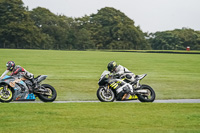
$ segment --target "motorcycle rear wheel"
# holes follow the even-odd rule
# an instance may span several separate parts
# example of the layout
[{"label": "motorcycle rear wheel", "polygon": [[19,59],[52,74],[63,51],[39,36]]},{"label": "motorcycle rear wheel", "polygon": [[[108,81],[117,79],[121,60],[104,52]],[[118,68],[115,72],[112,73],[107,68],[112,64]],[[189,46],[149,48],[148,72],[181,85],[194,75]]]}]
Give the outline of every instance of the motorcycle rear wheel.
[{"label": "motorcycle rear wheel", "polygon": [[139,101],[144,102],[153,102],[154,101],[156,96],[155,92],[150,86],[146,85],[142,85],[141,88],[141,90],[147,90],[148,92],[148,94],[137,94]]},{"label": "motorcycle rear wheel", "polygon": [[99,89],[97,91],[97,98],[102,102],[113,102],[115,99],[115,95],[113,91],[111,89],[108,91],[103,87],[99,87]]},{"label": "motorcycle rear wheel", "polygon": [[7,103],[12,101],[13,99],[13,91],[9,88],[5,89],[7,90],[5,92],[3,88],[4,88],[4,85],[0,85],[0,102],[7,102]]},{"label": "motorcycle rear wheel", "polygon": [[44,102],[52,102],[56,99],[57,95],[57,93],[54,87],[50,85],[46,84],[42,84],[41,87],[43,87],[48,90],[48,93],[42,94],[38,93],[37,95],[40,100]]}]

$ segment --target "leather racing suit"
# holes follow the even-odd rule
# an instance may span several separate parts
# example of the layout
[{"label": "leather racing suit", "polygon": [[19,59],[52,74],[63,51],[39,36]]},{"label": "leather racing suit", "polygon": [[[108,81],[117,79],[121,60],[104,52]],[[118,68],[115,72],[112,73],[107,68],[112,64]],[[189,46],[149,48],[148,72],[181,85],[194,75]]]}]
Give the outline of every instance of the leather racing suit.
[{"label": "leather racing suit", "polygon": [[[17,64],[11,72],[10,76],[16,75],[19,74],[24,76],[25,78],[30,80],[33,84],[35,87],[34,75],[26,70],[22,67],[18,65]],[[9,72],[11,71],[7,70],[1,75],[1,79],[2,78]]]},{"label": "leather racing suit", "polygon": [[[130,71],[125,67],[121,66],[123,65],[118,65],[112,73],[113,75],[119,78],[120,77],[125,77],[127,81],[128,80],[130,82],[136,81],[135,80],[135,74]],[[131,94],[133,93],[133,89],[132,85],[131,85],[128,83],[121,80],[121,82],[122,82],[125,84],[118,89],[115,91],[119,94],[123,91],[125,93],[122,98],[121,100],[123,100],[130,96],[130,95],[127,94]]]},{"label": "leather racing suit", "polygon": [[123,76],[125,76],[128,81],[132,82],[135,80],[134,76],[135,78],[135,74],[130,71],[125,67],[121,66],[123,65],[118,65],[114,71],[113,72],[114,75]]}]

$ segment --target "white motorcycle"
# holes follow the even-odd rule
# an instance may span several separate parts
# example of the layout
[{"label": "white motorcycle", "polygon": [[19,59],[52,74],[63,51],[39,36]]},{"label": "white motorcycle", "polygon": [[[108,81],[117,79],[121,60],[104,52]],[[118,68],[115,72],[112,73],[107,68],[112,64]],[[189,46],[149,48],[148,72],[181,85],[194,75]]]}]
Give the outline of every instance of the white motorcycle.
[{"label": "white motorcycle", "polygon": [[[116,78],[115,76],[111,76],[109,71],[104,71],[101,76],[98,83],[99,87],[97,91],[97,97],[100,101],[105,102],[113,102],[115,99],[120,101],[123,100],[135,100],[137,99],[142,102],[152,102],[154,101],[156,96],[155,92],[150,86],[142,84],[141,86],[140,81],[148,74],[137,75],[134,82],[129,82],[126,77],[122,77]],[[130,87],[131,88],[132,86],[133,90],[131,91]],[[128,86],[124,84],[129,83]]]}]

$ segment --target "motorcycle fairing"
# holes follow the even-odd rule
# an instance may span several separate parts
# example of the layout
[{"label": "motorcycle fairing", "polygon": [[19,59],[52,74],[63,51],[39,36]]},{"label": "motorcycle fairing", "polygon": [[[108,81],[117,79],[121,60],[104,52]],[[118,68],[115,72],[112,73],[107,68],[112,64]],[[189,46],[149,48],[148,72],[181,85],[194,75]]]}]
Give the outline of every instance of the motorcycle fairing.
[{"label": "motorcycle fairing", "polygon": [[[121,90],[118,89],[125,84],[123,81],[124,80],[116,79],[112,79],[114,80],[110,80],[109,85],[110,83],[110,87],[111,87],[115,90],[117,91],[115,92],[121,92],[122,89],[123,91],[123,88],[121,88]],[[125,99],[126,100],[135,100],[139,98],[135,95],[131,95],[129,93]]]},{"label": "motorcycle fairing", "polygon": [[119,87],[124,85],[125,83],[124,84],[123,80],[118,79],[114,79],[109,81],[110,87],[112,87],[114,89],[118,89]]},{"label": "motorcycle fairing", "polygon": [[139,98],[135,95],[131,95],[129,94],[127,98],[127,100],[131,100],[135,99],[135,100]]},{"label": "motorcycle fairing", "polygon": [[2,79],[3,83],[4,83],[12,87],[14,91],[13,100],[16,101],[31,101],[29,100],[34,101],[35,99],[35,97],[33,93],[31,93],[30,95],[29,90],[26,84],[23,80],[25,79],[21,78],[22,79],[15,78],[7,75]]},{"label": "motorcycle fairing", "polygon": [[35,99],[36,99],[34,94],[33,93],[29,93],[25,99],[21,97],[18,99],[14,99],[14,101],[35,101]]}]

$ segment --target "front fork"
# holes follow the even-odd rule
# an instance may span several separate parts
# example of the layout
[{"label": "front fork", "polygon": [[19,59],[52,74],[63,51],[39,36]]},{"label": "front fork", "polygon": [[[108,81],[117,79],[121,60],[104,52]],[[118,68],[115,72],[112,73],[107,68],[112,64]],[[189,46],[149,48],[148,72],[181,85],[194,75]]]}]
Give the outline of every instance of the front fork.
[{"label": "front fork", "polygon": [[109,84],[105,86],[104,85],[105,91],[107,94],[110,93],[110,85]]},{"label": "front fork", "polygon": [[105,91],[106,89],[106,93],[110,92],[109,85],[110,84],[107,85]]},{"label": "front fork", "polygon": [[1,92],[0,93],[1,97],[5,98],[9,97],[7,96],[10,95],[10,92],[7,90],[8,86],[9,85],[5,85],[4,87],[3,85],[3,88]]},{"label": "front fork", "polygon": [[4,85],[6,86],[3,86],[3,90],[4,92],[7,91],[8,85]]}]

